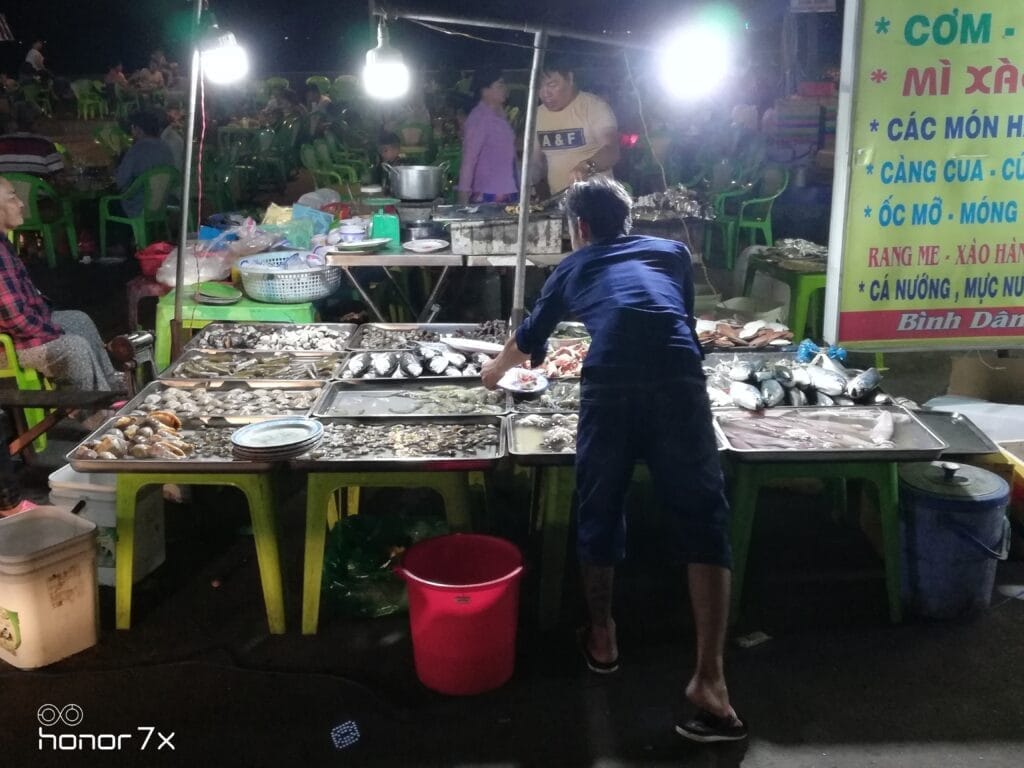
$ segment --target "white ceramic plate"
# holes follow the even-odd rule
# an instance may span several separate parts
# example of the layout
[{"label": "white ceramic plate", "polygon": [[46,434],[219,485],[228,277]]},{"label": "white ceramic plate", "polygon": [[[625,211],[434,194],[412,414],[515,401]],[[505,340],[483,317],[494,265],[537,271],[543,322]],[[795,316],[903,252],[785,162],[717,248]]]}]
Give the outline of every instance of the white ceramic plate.
[{"label": "white ceramic plate", "polygon": [[449,241],[438,239],[414,239],[401,244],[404,249],[418,253],[428,253],[444,249],[450,245]]},{"label": "white ceramic plate", "polygon": [[453,349],[463,352],[481,352],[486,354],[493,355],[500,353],[503,348],[502,344],[458,337],[449,335],[440,337],[441,342]]},{"label": "white ceramic plate", "polygon": [[515,394],[524,394],[528,395],[541,393],[547,389],[549,382],[546,376],[539,372],[517,367],[508,370],[498,382],[498,387]]},{"label": "white ceramic plate", "polygon": [[232,443],[250,452],[254,450],[267,450],[272,451],[318,439],[323,434],[323,425],[314,419],[288,418],[286,419],[274,419],[249,425],[234,432],[231,437]]},{"label": "white ceramic plate", "polygon": [[343,252],[348,251],[353,251],[372,250],[377,249],[391,242],[391,238],[371,238],[353,242],[340,242],[329,247],[335,250]]}]

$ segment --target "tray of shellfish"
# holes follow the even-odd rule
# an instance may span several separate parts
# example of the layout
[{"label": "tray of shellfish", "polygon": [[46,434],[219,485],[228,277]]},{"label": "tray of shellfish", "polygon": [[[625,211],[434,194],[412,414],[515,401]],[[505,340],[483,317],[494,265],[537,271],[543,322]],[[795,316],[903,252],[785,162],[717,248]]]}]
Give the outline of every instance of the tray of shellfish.
[{"label": "tray of shellfish", "polygon": [[279,323],[248,323],[214,322],[199,330],[184,347],[184,352],[195,349],[208,350],[224,350],[228,349],[279,352],[284,351],[313,352],[344,352],[357,326],[353,324],[327,323],[305,324]]},{"label": "tray of shellfish", "polygon": [[414,349],[422,342],[439,342],[447,335],[469,340],[504,344],[508,337],[508,328],[506,322],[499,320],[492,320],[476,324],[472,323],[404,324],[398,323],[369,323],[358,326],[349,343],[349,350],[405,350]]},{"label": "tray of shellfish", "polygon": [[421,381],[397,382],[386,379],[372,379],[367,381],[344,380],[329,383],[312,409],[313,417],[374,418],[398,419],[407,417],[468,416],[502,415],[508,411],[507,393],[500,390],[487,390],[479,382],[465,381]]},{"label": "tray of shellfish", "polygon": [[479,416],[414,418],[400,421],[368,418],[319,418],[324,425],[324,434],[316,448],[290,461],[291,466],[299,469],[324,470],[325,465],[342,464],[346,471],[394,469],[408,471],[466,471],[490,468],[506,453],[501,416]]},{"label": "tray of shellfish", "polygon": [[549,465],[573,465],[576,457],[576,439],[579,415],[575,413],[512,413],[506,420],[506,437],[509,454],[522,464]]},{"label": "tray of shellfish", "polygon": [[548,388],[538,396],[530,395],[525,397],[510,395],[512,399],[511,410],[517,413],[545,413],[578,412],[580,407],[580,379],[558,379],[550,381]]},{"label": "tray of shellfish", "polygon": [[209,424],[242,425],[270,418],[286,416],[307,416],[324,389],[324,383],[319,381],[223,380],[182,380],[152,381],[120,410],[119,414],[129,415],[150,413],[156,411],[170,411],[183,421],[198,421]]},{"label": "tray of shellfish", "polygon": [[171,411],[154,411],[147,413],[116,415],[84,440],[64,457],[78,472],[247,472],[270,471],[273,463],[242,460],[232,458],[231,435],[239,428],[235,426],[213,426],[194,421],[182,421]]},{"label": "tray of shellfish", "polygon": [[204,350],[194,349],[183,354],[159,375],[159,379],[257,379],[280,380],[324,380],[335,378],[339,372],[346,353],[272,352],[262,352],[243,350]]}]

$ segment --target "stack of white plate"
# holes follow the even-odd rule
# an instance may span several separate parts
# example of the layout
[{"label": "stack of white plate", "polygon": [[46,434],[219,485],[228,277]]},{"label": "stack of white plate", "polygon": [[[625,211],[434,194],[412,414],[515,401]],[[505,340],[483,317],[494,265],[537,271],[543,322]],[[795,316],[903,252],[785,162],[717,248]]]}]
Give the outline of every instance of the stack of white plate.
[{"label": "stack of white plate", "polygon": [[316,447],[323,435],[323,425],[314,419],[300,418],[279,418],[251,424],[235,431],[231,437],[233,456],[238,459],[257,462],[281,461],[296,457]]}]

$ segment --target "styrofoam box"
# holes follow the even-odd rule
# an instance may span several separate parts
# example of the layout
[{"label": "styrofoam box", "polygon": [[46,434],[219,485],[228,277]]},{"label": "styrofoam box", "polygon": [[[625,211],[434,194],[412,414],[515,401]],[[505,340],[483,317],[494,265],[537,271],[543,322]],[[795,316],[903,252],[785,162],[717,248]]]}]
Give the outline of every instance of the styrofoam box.
[{"label": "styrofoam box", "polygon": [[94,523],[57,508],[41,506],[0,520],[0,659],[22,669],[32,669],[50,664],[94,645],[98,638],[98,595],[95,560],[96,556],[96,527]]},{"label": "styrofoam box", "polygon": [[[116,522],[116,475],[103,473],[88,474],[75,472],[70,465],[66,465],[49,475],[50,501],[53,505],[70,508],[83,499],[87,502],[80,512],[81,516],[96,524],[99,549],[97,562],[100,585],[113,586],[115,582]],[[138,582],[165,561],[165,524],[161,485],[152,485],[139,490],[136,501],[133,581]]]}]

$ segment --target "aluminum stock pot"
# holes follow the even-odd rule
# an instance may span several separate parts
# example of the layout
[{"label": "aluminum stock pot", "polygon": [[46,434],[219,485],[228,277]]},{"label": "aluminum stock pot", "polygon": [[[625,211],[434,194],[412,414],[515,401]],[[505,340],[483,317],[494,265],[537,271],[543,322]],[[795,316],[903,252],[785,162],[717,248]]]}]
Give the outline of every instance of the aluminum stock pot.
[{"label": "aluminum stock pot", "polygon": [[448,163],[443,162],[437,166],[417,165],[393,166],[386,163],[381,164],[389,175],[392,194],[396,197],[403,200],[432,200],[440,196],[443,190]]}]

